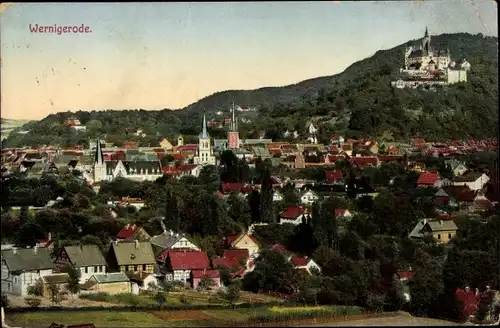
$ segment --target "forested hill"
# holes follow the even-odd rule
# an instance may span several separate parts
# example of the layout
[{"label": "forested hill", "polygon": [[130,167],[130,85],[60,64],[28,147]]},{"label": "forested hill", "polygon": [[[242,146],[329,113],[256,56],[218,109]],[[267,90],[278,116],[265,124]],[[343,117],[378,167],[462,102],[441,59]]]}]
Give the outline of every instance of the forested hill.
[{"label": "forested hill", "polygon": [[[141,140],[141,145],[154,144],[160,137],[180,134],[196,136],[200,129],[202,112],[206,109],[209,120],[215,118],[218,110],[228,110],[233,100],[237,104],[259,107],[258,113],[243,114],[252,122],[239,125],[242,137],[254,137],[262,130],[266,131],[267,137],[278,139],[285,130],[298,129],[305,132],[305,125],[312,120],[320,127],[320,141],[324,142],[333,134],[343,134],[350,137],[365,137],[392,136],[396,139],[405,139],[415,136],[436,140],[450,138],[479,138],[498,137],[498,38],[460,33],[432,36],[432,43],[449,47],[454,61],[466,58],[472,67],[468,75],[468,83],[461,83],[432,92],[425,90],[395,90],[390,87],[390,81],[396,79],[404,60],[403,56],[405,47],[421,40],[413,40],[388,50],[377,51],[373,56],[355,63],[338,75],[315,78],[285,87],[269,87],[248,91],[238,90],[218,92],[182,109],[154,111],[137,110],[64,113],[53,114],[40,121],[32,122],[22,128],[31,130],[23,135],[12,133],[3,146],[49,144],[72,145],[87,142],[89,138],[106,135],[108,141],[120,144],[127,138],[133,138],[124,133],[125,127],[131,132],[139,127],[149,135]],[[74,116],[87,126],[88,133],[75,133],[60,123],[69,116]],[[223,131],[212,130],[212,136],[221,136]]]}]

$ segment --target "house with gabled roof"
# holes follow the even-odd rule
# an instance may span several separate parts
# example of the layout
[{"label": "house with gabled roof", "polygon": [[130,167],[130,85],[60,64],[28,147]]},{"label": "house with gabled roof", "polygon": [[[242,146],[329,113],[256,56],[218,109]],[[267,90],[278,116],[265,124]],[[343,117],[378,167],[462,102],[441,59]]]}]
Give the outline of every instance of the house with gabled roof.
[{"label": "house with gabled roof", "polygon": [[461,176],[455,177],[452,182],[453,185],[458,186],[466,186],[470,189],[474,191],[483,189],[490,179],[486,174],[479,172],[471,172]]},{"label": "house with gabled roof", "polygon": [[144,272],[153,273],[156,265],[156,261],[152,247],[150,242],[144,242],[136,240],[132,241],[116,241],[112,242],[106,257],[107,258],[108,268],[110,272],[118,271],[125,272]]},{"label": "house with gabled roof", "polygon": [[162,269],[165,274],[166,281],[179,281],[185,283],[191,283],[190,279],[192,270],[205,270],[210,268],[210,264],[208,258],[207,253],[203,251],[193,251],[179,249],[175,250],[166,250],[157,258],[158,262],[162,263]]},{"label": "house with gabled roof", "polygon": [[301,195],[300,196],[301,203],[305,205],[311,205],[317,201],[319,200],[319,195],[315,192],[311,190],[307,190]]},{"label": "house with gabled roof", "polygon": [[302,256],[292,255],[289,260],[293,265],[296,270],[299,269],[305,269],[309,275],[313,275],[315,271],[319,273],[321,272],[321,269],[319,265],[312,259],[306,256]]},{"label": "house with gabled roof", "polygon": [[84,282],[94,274],[98,274],[107,272],[106,268],[107,264],[105,259],[101,251],[97,245],[77,245],[75,246],[66,246],[62,248],[56,256],[54,261],[55,269],[56,271],[60,272],[65,269],[66,266],[71,265],[75,266],[80,272],[80,283]]},{"label": "house with gabled roof", "polygon": [[441,220],[437,221],[431,220],[433,221],[427,221],[423,227],[421,231],[423,235],[432,235],[436,239],[438,243],[445,243],[449,242],[453,238],[454,238],[458,230],[458,228],[453,220]]},{"label": "house with gabled roof", "polygon": [[54,265],[47,248],[40,248],[35,246],[34,248],[27,248],[23,249],[13,248],[1,251],[1,284],[2,292],[20,296],[26,296],[28,287],[35,284],[41,277],[47,276],[53,274]]},{"label": "house with gabled roof", "polygon": [[175,233],[171,229],[170,231],[164,230],[162,234],[154,236],[150,239],[151,244],[154,252],[156,256],[167,250],[184,249],[188,249],[194,251],[201,251],[201,249],[191,241],[183,234]]},{"label": "house with gabled roof", "polygon": [[303,222],[304,216],[305,215],[307,214],[307,210],[302,206],[296,205],[289,207],[279,215],[280,220],[280,224],[286,223],[290,223],[296,225],[298,225]]},{"label": "house with gabled roof", "polygon": [[132,293],[131,283],[127,275],[123,272],[115,272],[113,273],[95,274],[90,277],[85,283],[81,285],[81,293],[106,293],[111,294]]},{"label": "house with gabled roof", "polygon": [[329,184],[342,184],[343,182],[343,174],[341,170],[337,169],[333,170],[325,170],[325,182]]},{"label": "house with gabled roof", "polygon": [[134,224],[133,225],[129,224],[127,224],[120,230],[116,237],[117,240],[123,241],[128,240],[132,240],[147,241],[151,239],[151,237],[145,230],[145,229]]},{"label": "house with gabled roof", "polygon": [[464,162],[454,159],[449,159],[451,160],[446,160],[444,163],[449,166],[455,177],[456,176],[460,176],[464,174],[468,169]]},{"label": "house with gabled roof", "polygon": [[440,176],[438,172],[421,172],[417,181],[417,186],[420,187],[429,187],[440,188],[441,186],[441,181]]},{"label": "house with gabled roof", "polygon": [[251,234],[247,232],[243,233],[230,235],[225,238],[225,246],[229,248],[236,249],[244,249],[248,250],[250,256],[258,252],[261,246],[259,241]]}]

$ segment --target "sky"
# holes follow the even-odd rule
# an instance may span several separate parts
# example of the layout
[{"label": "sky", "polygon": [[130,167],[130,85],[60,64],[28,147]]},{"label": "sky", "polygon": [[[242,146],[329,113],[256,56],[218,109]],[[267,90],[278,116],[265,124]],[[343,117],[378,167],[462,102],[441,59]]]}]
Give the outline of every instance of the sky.
[{"label": "sky", "polygon": [[[460,32],[497,36],[497,4],[492,0],[427,0],[422,1],[362,2],[327,1],[321,2],[141,3],[25,3],[0,6],[1,54],[1,117],[11,119],[41,119],[52,113],[63,111],[116,109],[179,109],[215,92],[234,89],[255,89],[268,86],[281,86],[296,83],[306,79],[340,73],[352,63],[371,56],[378,50],[391,48],[409,40],[421,38],[427,26],[431,35]],[[35,24],[42,26],[87,26],[90,33],[34,33]]]}]

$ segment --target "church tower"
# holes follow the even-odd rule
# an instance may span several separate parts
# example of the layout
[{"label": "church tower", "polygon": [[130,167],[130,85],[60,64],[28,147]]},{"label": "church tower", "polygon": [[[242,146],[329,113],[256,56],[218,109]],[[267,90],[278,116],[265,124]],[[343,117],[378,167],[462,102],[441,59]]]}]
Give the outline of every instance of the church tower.
[{"label": "church tower", "polygon": [[232,112],[232,116],[230,130],[228,133],[227,138],[227,148],[230,149],[238,149],[240,146],[239,134],[238,130],[236,117],[235,112],[235,108],[234,103],[233,101]]},{"label": "church tower", "polygon": [[428,35],[428,30],[426,26],[425,34],[424,37],[422,41],[422,47],[425,56],[432,56],[431,42],[431,38],[429,34]]},{"label": "church tower", "polygon": [[106,164],[104,160],[104,156],[103,156],[101,140],[97,138],[96,149],[94,159],[94,166],[93,170],[94,178],[94,182],[98,182],[101,181],[106,180]]},{"label": "church tower", "polygon": [[204,113],[202,127],[202,131],[199,136],[198,153],[194,160],[194,164],[209,165],[216,165],[215,157],[213,154],[213,150],[211,146],[211,142],[210,137],[207,131],[206,117]]}]

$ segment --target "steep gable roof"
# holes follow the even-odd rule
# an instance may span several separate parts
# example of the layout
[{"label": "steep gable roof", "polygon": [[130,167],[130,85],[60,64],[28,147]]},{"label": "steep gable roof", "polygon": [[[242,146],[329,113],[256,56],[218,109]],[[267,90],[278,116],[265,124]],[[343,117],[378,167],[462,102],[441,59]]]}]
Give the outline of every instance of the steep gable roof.
[{"label": "steep gable roof", "polygon": [[46,248],[37,248],[35,255],[35,251],[32,247],[28,249],[13,249],[5,250],[1,251],[1,256],[4,260],[10,272],[54,269],[54,264],[50,256],[49,250]]},{"label": "steep gable roof", "polygon": [[301,206],[295,205],[289,207],[284,211],[280,214],[280,218],[287,219],[295,220],[296,219],[301,215],[304,214],[305,209]]},{"label": "steep gable roof", "polygon": [[439,173],[435,172],[424,172],[420,173],[417,183],[419,185],[434,185],[440,178]]},{"label": "steep gable roof", "polygon": [[167,254],[166,258],[169,259],[173,270],[184,270],[205,269],[209,269],[209,262],[208,257],[206,252],[202,251],[183,251],[171,250],[166,252]]},{"label": "steep gable roof", "polygon": [[249,250],[247,249],[232,249],[228,250],[224,250],[223,255],[224,258],[235,258],[238,260],[247,260],[249,257]]},{"label": "steep gable roof", "polygon": [[152,264],[156,263],[154,253],[150,242],[130,241],[124,241],[120,242],[112,242],[112,251],[114,252],[118,265],[133,265]]},{"label": "steep gable roof", "polygon": [[81,245],[79,246],[67,246],[63,248],[72,264],[80,267],[93,266],[99,266],[106,265],[105,259],[98,246],[96,245]]}]

